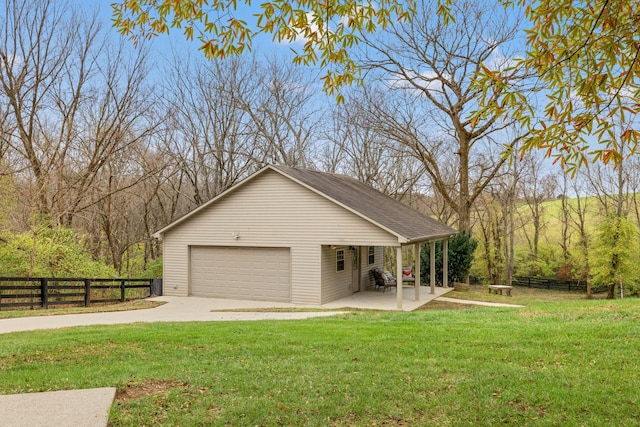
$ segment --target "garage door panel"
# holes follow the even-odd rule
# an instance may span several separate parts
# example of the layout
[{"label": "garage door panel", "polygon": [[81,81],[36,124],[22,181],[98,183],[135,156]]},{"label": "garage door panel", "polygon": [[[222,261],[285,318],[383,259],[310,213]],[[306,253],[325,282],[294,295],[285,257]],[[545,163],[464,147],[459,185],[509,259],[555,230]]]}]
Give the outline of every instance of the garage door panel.
[{"label": "garage door panel", "polygon": [[290,302],[290,253],[288,248],[222,247],[191,247],[191,282],[190,295],[197,296],[236,299],[244,299],[286,302]]}]

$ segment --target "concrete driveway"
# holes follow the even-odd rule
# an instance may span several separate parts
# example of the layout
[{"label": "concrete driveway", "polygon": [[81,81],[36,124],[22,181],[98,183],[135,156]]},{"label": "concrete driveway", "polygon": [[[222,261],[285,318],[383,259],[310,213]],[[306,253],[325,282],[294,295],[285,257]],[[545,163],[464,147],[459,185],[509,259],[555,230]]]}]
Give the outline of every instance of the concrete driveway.
[{"label": "concrete driveway", "polygon": [[[343,313],[338,311],[287,312],[215,311],[219,310],[256,310],[272,308],[302,308],[293,304],[187,297],[158,297],[151,300],[166,301],[164,305],[150,309],[117,312],[43,316],[9,319],[0,319],[0,333],[81,326],[121,324],[143,322],[227,321],[248,320],[283,320],[330,316]],[[57,427],[62,425],[72,427],[82,427],[86,426],[103,427],[108,424],[109,412],[116,390],[110,386],[105,388],[81,390],[70,390],[12,395],[0,395],[0,425],[17,426]],[[395,295],[364,292],[327,305],[323,308],[352,307],[382,309],[391,309],[395,303]],[[457,302],[463,301],[441,297],[449,290],[438,290],[434,295],[427,295],[412,303],[417,306],[435,298]],[[477,303],[486,305],[508,306],[505,304]],[[29,412],[22,409],[30,408]]]},{"label": "concrete driveway", "polygon": [[[248,320],[283,320],[330,316],[342,313],[335,311],[319,312],[225,312],[211,310],[239,310],[273,308],[301,308],[292,304],[267,303],[251,301],[241,301],[188,297],[158,297],[151,300],[166,301],[164,305],[155,308],[129,311],[27,317],[23,318],[0,319],[0,333],[94,325],[107,325],[143,322],[229,321]],[[69,390],[11,395],[0,395],[0,426],[24,426],[53,427],[63,426],[74,427],[103,427],[107,425],[109,413],[116,390],[112,388],[106,388],[79,390]]]},{"label": "concrete driveway", "polygon": [[234,300],[188,297],[155,297],[151,301],[163,301],[167,303],[155,308],[138,310],[114,312],[73,314],[4,319],[0,319],[0,334],[14,332],[82,326],[123,324],[141,322],[177,322],[200,321],[279,320],[307,319],[306,318],[331,316],[342,313],[337,311],[289,312],[282,312],[214,311],[218,310],[242,310],[276,308],[301,308],[299,305],[253,301],[238,301]]}]

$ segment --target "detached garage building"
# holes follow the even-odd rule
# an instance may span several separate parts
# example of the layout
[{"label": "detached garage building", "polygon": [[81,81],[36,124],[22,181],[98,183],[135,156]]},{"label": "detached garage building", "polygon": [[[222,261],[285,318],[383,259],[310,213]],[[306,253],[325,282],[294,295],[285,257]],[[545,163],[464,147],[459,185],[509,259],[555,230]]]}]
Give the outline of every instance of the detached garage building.
[{"label": "detached garage building", "polygon": [[[193,296],[295,303],[307,305],[320,305],[365,290],[371,286],[369,270],[383,266],[383,247],[395,247],[399,255],[403,246],[446,240],[457,231],[348,176],[277,166],[267,166],[153,235],[163,241],[164,272],[163,282],[164,294],[174,296]],[[401,308],[402,287],[398,287],[398,308]],[[400,256],[398,276],[402,273]]]}]

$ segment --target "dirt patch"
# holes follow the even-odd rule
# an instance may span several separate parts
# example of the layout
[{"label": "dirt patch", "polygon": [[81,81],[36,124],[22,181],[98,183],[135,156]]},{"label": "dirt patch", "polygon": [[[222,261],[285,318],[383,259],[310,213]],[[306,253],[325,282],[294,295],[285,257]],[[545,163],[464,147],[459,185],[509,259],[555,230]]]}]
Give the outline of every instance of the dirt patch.
[{"label": "dirt patch", "polygon": [[517,314],[522,317],[527,319],[532,318],[538,317],[545,316],[549,315],[549,312],[539,310],[531,311],[523,311],[525,310],[517,312],[519,313]]},{"label": "dirt patch", "polygon": [[422,306],[418,309],[419,311],[428,310],[440,310],[463,309],[472,309],[480,307],[475,305],[460,303],[456,303],[444,301],[433,300]]},{"label": "dirt patch", "polygon": [[159,394],[170,389],[180,387],[185,387],[188,385],[182,382],[167,380],[152,379],[141,383],[128,383],[124,389],[118,389],[116,393],[115,400],[121,402]]}]

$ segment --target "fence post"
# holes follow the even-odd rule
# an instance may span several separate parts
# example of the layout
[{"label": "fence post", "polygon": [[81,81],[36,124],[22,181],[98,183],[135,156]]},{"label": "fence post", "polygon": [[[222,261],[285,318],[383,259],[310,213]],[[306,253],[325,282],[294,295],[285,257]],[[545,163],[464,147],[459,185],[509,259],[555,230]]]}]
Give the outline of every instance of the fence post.
[{"label": "fence post", "polygon": [[85,279],[84,282],[84,293],[85,291],[84,299],[84,303],[85,307],[89,307],[91,302],[91,300],[90,296],[91,290],[90,279]]},{"label": "fence post", "polygon": [[121,292],[120,302],[125,302],[125,280],[121,280],[120,288]]},{"label": "fence post", "polygon": [[47,309],[48,309],[48,282],[46,278],[42,278],[40,279],[41,291],[41,304],[42,308]]}]

